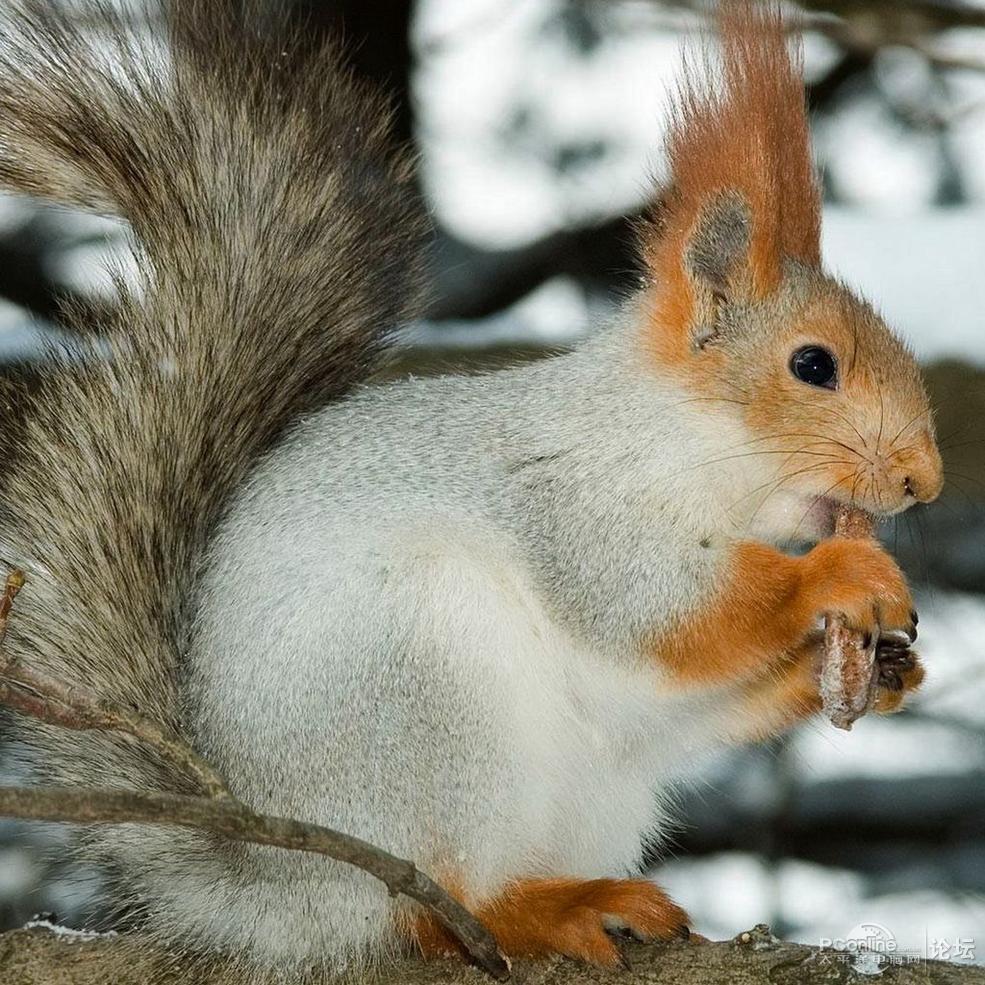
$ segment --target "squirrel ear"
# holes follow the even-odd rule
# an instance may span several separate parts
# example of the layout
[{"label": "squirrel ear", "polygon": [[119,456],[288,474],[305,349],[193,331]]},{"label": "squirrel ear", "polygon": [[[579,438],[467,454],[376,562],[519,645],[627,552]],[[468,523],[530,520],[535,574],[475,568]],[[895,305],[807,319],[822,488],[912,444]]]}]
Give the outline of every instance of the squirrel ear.
[{"label": "squirrel ear", "polygon": [[722,299],[731,299],[737,294],[745,293],[744,289],[750,280],[749,259],[752,220],[751,211],[745,199],[737,192],[723,192],[710,202],[698,215],[694,230],[684,250],[684,265],[699,292],[703,289]]},{"label": "squirrel ear", "polygon": [[718,6],[721,43],[720,53],[705,45],[686,61],[682,81],[671,111],[666,143],[670,180],[652,221],[644,227],[643,256],[650,273],[647,326],[652,347],[662,361],[679,361],[716,334],[716,313],[723,301],[757,301],[767,298],[780,287],[786,258],[814,267],[820,267],[820,195],[812,158],[798,45],[792,50],[777,0],[722,0]]},{"label": "squirrel ear", "polygon": [[719,335],[721,306],[731,301],[749,299],[754,293],[755,273],[751,268],[752,214],[746,199],[737,192],[729,191],[718,194],[698,212],[692,231],[684,240],[681,257],[681,270],[687,283],[687,293],[691,298],[689,323],[682,326],[689,338],[689,349],[703,349]]}]

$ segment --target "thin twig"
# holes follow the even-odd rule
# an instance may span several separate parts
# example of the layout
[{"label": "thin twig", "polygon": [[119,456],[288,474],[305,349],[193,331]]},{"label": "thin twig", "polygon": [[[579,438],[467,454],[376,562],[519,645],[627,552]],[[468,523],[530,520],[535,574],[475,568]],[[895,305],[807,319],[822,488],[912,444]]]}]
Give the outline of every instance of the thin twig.
[{"label": "thin twig", "polygon": [[16,664],[4,666],[0,655],[0,703],[46,723],[78,731],[114,731],[128,734],[150,746],[184,775],[192,775],[207,795],[217,800],[228,799],[232,796],[220,774],[175,733],[135,711],[93,695],[82,689],[69,687],[48,676]]},{"label": "thin twig", "polygon": [[429,908],[483,970],[499,980],[507,979],[510,965],[499,950],[493,937],[475,917],[411,862],[397,857],[361,840],[314,824],[255,813],[235,799],[220,800],[171,794],[97,789],[0,787],[0,815],[26,819],[93,824],[110,823],[141,823],[170,824],[212,832],[231,840],[319,854],[360,868],[382,881],[393,895],[402,894]]},{"label": "thin twig", "polygon": [[[80,731],[96,730],[121,732],[130,735],[152,747],[183,774],[194,776],[208,795],[217,799],[229,798],[231,795],[221,775],[203,759],[177,734],[136,711],[78,688],[71,687],[50,676],[29,668],[0,651],[0,702],[46,723]],[[15,568],[8,574],[3,594],[0,598],[0,644],[4,637],[14,599],[25,583],[24,573]]]},{"label": "thin twig", "polygon": [[[785,18],[787,29],[795,35],[813,30],[845,49],[872,54],[891,46],[909,47],[923,56],[934,66],[941,69],[985,72],[985,59],[942,51],[929,42],[948,30],[960,27],[975,29],[985,28],[985,10],[953,4],[935,4],[919,0],[905,3],[900,0],[799,0],[804,9]],[[653,0],[652,7],[656,10],[667,7],[692,14],[691,27],[707,31],[714,23],[714,15],[702,0]],[[683,21],[677,25],[680,30],[689,26]]]}]

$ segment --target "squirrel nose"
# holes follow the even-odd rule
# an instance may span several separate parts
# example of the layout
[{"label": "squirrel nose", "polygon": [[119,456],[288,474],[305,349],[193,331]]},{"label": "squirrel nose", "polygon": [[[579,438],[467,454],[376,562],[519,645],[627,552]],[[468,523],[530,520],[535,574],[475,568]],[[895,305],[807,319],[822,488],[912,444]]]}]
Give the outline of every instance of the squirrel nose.
[{"label": "squirrel nose", "polygon": [[943,470],[941,458],[935,442],[929,432],[925,432],[920,441],[907,457],[904,466],[903,489],[905,495],[923,503],[933,502],[939,495],[943,486]]}]

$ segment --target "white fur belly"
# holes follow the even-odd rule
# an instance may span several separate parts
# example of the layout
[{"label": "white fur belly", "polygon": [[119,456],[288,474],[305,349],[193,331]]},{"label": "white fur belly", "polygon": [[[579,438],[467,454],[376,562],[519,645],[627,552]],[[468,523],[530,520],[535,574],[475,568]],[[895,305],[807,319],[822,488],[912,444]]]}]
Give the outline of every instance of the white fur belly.
[{"label": "white fur belly", "polygon": [[514,655],[503,668],[510,676],[505,692],[511,705],[510,755],[523,766],[520,813],[531,824],[521,840],[546,873],[586,877],[623,876],[637,872],[645,846],[667,835],[671,789],[677,781],[686,778],[697,757],[716,744],[715,695],[706,691],[661,695],[654,668],[628,665],[625,656],[592,653],[538,614],[526,626],[513,625],[513,638],[503,651]]},{"label": "white fur belly", "polygon": [[[252,614],[264,609],[268,582],[233,555],[201,618],[194,679],[199,742],[241,792],[263,810],[303,817],[356,834],[437,872],[459,872],[466,886],[479,897],[495,893],[510,879],[559,875],[591,877],[628,875],[638,866],[645,841],[662,833],[669,781],[691,761],[690,746],[705,743],[696,698],[662,697],[654,667],[629,665],[626,655],[593,652],[556,624],[519,566],[474,528],[456,537],[446,526],[441,539],[406,529],[380,547],[307,543],[318,564],[297,565],[300,547],[281,552],[284,595],[290,606],[258,627]],[[279,554],[271,534],[258,527],[250,556],[263,559],[267,573]],[[305,892],[328,907],[341,890],[313,883]]]}]

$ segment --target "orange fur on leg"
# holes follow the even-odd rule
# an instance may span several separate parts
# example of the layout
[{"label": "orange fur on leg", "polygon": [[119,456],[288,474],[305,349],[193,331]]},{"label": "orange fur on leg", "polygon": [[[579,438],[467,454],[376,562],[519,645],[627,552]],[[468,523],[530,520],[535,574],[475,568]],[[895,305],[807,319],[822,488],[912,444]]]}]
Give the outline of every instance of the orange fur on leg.
[{"label": "orange fur on leg", "polygon": [[766,658],[794,648],[810,627],[810,616],[802,613],[799,599],[801,579],[800,559],[790,557],[769,546],[752,542],[744,542],[733,548],[722,583],[715,586],[708,604],[686,619],[668,628],[650,646],[652,654],[680,680],[698,683],[714,683],[741,679],[762,668]]},{"label": "orange fur on leg", "polygon": [[738,741],[758,741],[782,733],[804,719],[820,711],[821,701],[818,686],[818,671],[823,643],[819,635],[807,640],[796,653],[784,656],[769,668],[768,673],[744,686],[736,716],[738,722],[732,736]]},{"label": "orange fur on leg", "polygon": [[[556,878],[523,880],[512,884],[497,897],[474,908],[476,915],[494,935],[504,953],[512,957],[539,957],[563,955],[607,967],[619,966],[623,960],[611,933],[645,940],[664,939],[687,934],[688,917],[659,887],[644,879],[607,879],[585,880]],[[456,944],[429,914],[421,913],[411,931],[423,957],[435,957],[461,953]]]},{"label": "orange fur on leg", "polygon": [[[819,633],[809,637],[797,652],[778,661],[761,677],[743,686],[741,699],[736,714],[737,724],[732,736],[738,740],[756,741],[781,733],[821,710],[818,679],[823,650],[823,639]],[[905,645],[895,645],[891,642],[878,648],[876,659],[880,669],[873,706],[877,714],[889,714],[899,710],[908,695],[920,687],[925,675],[924,670],[917,655]]]}]

